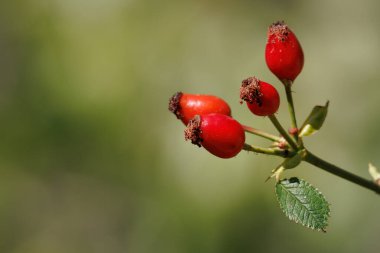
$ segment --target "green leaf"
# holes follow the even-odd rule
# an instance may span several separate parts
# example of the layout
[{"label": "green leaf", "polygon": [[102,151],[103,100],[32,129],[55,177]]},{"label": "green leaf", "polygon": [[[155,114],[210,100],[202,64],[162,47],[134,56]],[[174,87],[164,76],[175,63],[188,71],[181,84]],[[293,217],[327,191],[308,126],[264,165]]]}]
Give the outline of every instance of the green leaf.
[{"label": "green leaf", "polygon": [[328,224],[328,219],[330,211],[329,205],[324,196],[314,187],[304,180],[293,177],[293,178],[281,180],[276,185],[276,195],[281,208],[285,214],[289,219],[309,228],[324,231]]},{"label": "green leaf", "polygon": [[322,126],[326,118],[328,110],[329,102],[328,100],[325,105],[326,106],[315,106],[305,121],[302,127],[301,128],[299,136],[301,137],[304,136],[308,136],[313,134],[317,132]]}]

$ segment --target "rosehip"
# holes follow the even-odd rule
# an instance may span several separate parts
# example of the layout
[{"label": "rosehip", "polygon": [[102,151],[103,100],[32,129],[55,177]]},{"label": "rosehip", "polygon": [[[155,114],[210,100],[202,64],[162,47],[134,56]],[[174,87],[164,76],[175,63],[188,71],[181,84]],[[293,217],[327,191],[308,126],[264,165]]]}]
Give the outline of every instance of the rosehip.
[{"label": "rosehip", "polygon": [[304,61],[304,57],[302,49],[300,44],[294,33],[293,33],[283,21],[274,23],[269,27],[268,34],[268,38],[265,51],[265,57],[267,65],[271,72],[275,75],[282,81],[287,80],[294,81],[303,68]]},{"label": "rosehip", "polygon": [[245,133],[241,124],[234,119],[228,116],[222,114],[212,113],[213,114],[197,115],[191,120],[189,122],[185,131],[185,140],[191,140],[192,143],[200,147],[202,146],[212,154],[221,158],[230,158],[236,156],[243,148],[245,141]]},{"label": "rosehip", "polygon": [[181,119],[184,124],[187,125],[189,121],[196,115],[201,115],[213,113],[217,113],[226,115],[231,117],[231,110],[228,104],[222,99],[218,97],[210,95],[189,94],[178,92],[173,95],[169,101],[169,110],[175,114],[178,119]]},{"label": "rosehip", "polygon": [[271,85],[265,82],[261,81],[255,77],[251,77],[242,81],[242,84],[240,90],[240,98],[247,102],[247,106],[253,114],[260,116],[267,116],[276,113],[279,107],[280,103],[280,98],[278,93],[276,89]]}]

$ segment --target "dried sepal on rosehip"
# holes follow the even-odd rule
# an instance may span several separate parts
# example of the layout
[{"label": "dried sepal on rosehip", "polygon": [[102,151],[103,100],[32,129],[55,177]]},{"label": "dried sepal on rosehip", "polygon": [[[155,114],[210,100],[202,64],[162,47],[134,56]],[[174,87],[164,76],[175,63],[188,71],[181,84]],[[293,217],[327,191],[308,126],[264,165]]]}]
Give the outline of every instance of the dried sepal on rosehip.
[{"label": "dried sepal on rosehip", "polygon": [[177,118],[181,120],[185,125],[196,115],[201,115],[213,113],[217,113],[229,116],[231,116],[231,110],[228,104],[222,99],[216,96],[211,95],[193,94],[188,94],[180,92],[177,92],[170,98],[169,103],[169,110],[175,114]]},{"label": "dried sepal on rosehip", "polygon": [[269,28],[268,33],[268,37],[265,52],[265,57],[267,65],[271,72],[275,75],[282,81],[294,81],[301,71],[303,67],[304,61],[304,56],[303,51],[299,42],[295,35],[283,21],[279,21],[272,24]]},{"label": "dried sepal on rosehip", "polygon": [[228,116],[222,114],[212,113],[213,114],[197,115],[191,120],[189,122],[185,131],[185,140],[191,140],[192,143],[200,147],[203,147],[212,154],[221,158],[230,158],[236,156],[243,148],[245,141],[245,133],[241,124],[234,119]]},{"label": "dried sepal on rosehip", "polygon": [[242,81],[240,91],[240,99],[246,101],[248,107],[253,114],[260,116],[268,116],[276,113],[279,107],[280,103],[280,97],[276,89],[272,85],[265,82],[261,81],[255,77],[250,77]]}]

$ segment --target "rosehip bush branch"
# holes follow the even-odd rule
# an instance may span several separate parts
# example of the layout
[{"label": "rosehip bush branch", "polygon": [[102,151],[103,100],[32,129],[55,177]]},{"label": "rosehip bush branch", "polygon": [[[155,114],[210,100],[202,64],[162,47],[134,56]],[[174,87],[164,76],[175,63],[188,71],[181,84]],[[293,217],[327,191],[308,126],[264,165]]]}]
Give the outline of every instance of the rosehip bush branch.
[{"label": "rosehip bush branch", "polygon": [[[246,103],[247,107],[257,117],[268,117],[278,131],[279,136],[242,124],[232,117],[230,106],[221,98],[211,95],[190,94],[179,92],[175,93],[169,101],[169,110],[187,126],[184,131],[185,139],[218,157],[226,159],[231,158],[239,154],[241,150],[273,156],[283,157],[284,159],[277,167],[272,170],[268,178],[274,178],[276,195],[281,209],[289,219],[310,228],[325,231],[328,224],[328,218],[330,214],[330,205],[319,191],[305,180],[294,177],[287,179],[282,177],[285,171],[296,167],[303,161],[372,191],[380,194],[380,173],[374,166],[370,164],[370,174],[373,180],[363,178],[340,168],[320,158],[309,151],[303,144],[303,138],[315,134],[322,126],[327,115],[329,101],[323,106],[315,106],[300,128],[298,128],[292,93],[292,87],[297,77],[301,72],[304,64],[304,55],[301,45],[293,32],[284,21],[272,23],[268,30],[265,52],[266,63],[271,72],[278,78],[285,90],[291,122],[291,126],[287,132],[275,115],[280,105],[280,98],[279,94],[274,86],[253,76],[243,80],[240,86],[240,103]],[[271,144],[267,147],[259,147],[245,142],[245,132],[270,140]]]}]

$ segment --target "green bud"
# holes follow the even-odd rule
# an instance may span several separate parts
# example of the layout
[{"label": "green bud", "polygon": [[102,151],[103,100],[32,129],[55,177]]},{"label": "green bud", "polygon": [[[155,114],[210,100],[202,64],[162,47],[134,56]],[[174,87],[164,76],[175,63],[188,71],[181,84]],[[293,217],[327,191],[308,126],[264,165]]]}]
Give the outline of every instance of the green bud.
[{"label": "green bud", "polygon": [[305,121],[300,131],[299,137],[305,136],[309,136],[317,132],[322,126],[324,122],[327,115],[329,103],[329,101],[327,101],[325,105],[326,106],[315,106]]}]

